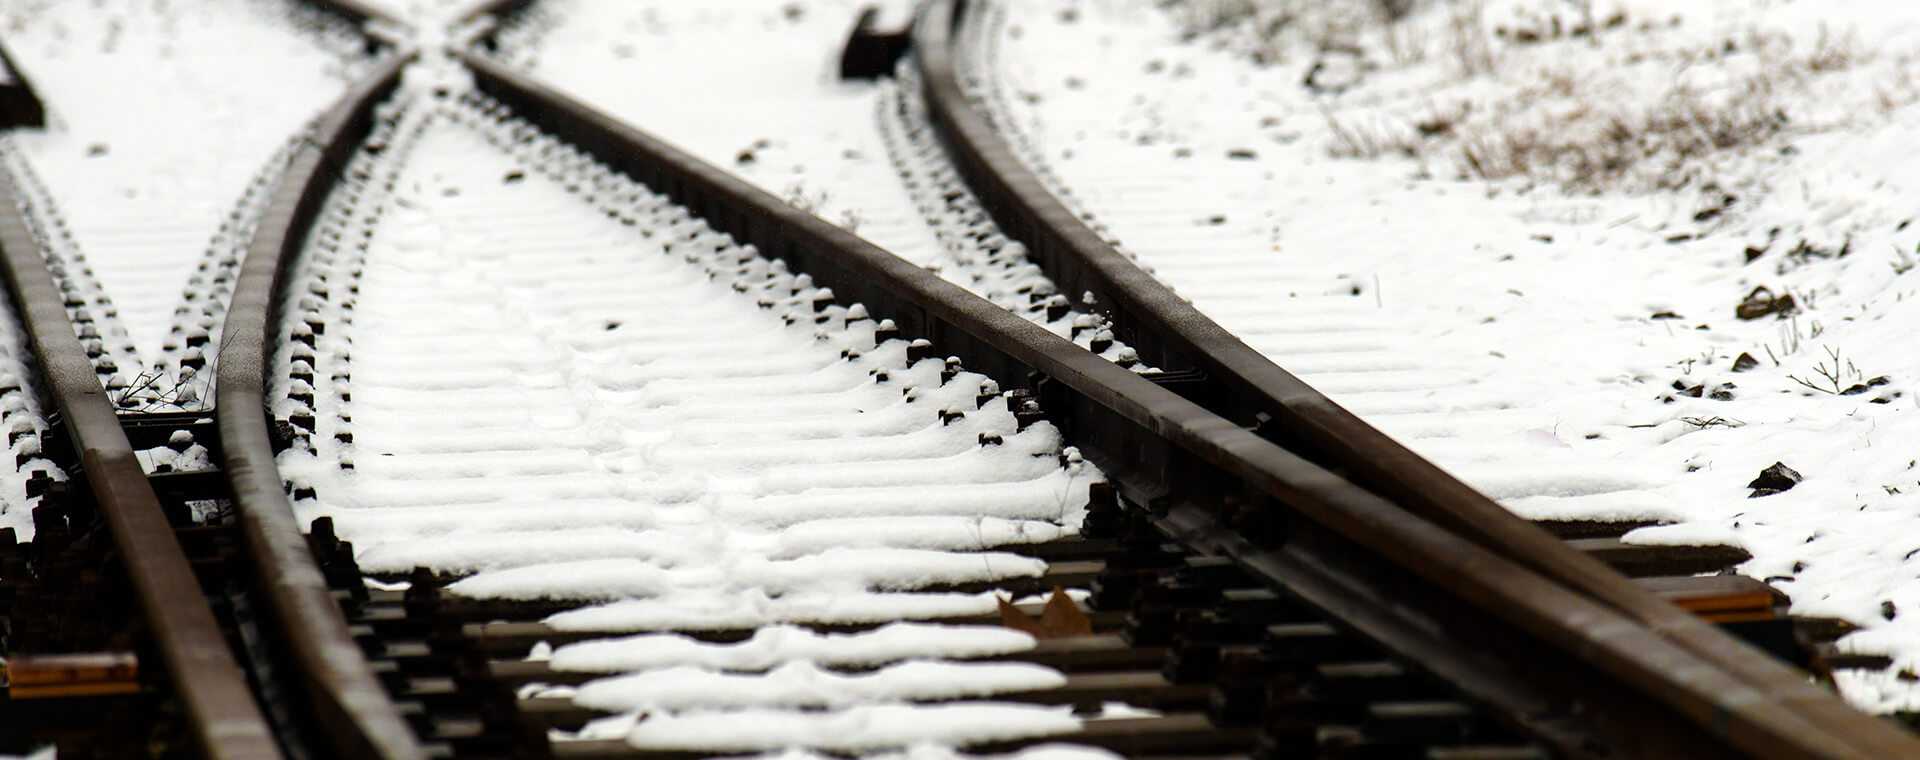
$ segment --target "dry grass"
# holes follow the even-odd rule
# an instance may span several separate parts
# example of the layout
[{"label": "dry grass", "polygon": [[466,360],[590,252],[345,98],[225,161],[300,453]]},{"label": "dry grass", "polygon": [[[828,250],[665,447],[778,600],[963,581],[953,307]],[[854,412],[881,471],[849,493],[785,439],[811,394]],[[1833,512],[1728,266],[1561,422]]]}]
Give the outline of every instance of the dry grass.
[{"label": "dry grass", "polygon": [[1732,87],[1721,98],[1681,83],[1650,105],[1621,104],[1608,108],[1582,108],[1560,118],[1532,124],[1516,121],[1473,124],[1465,130],[1453,149],[1460,174],[1484,180],[1526,177],[1557,182],[1574,191],[1597,191],[1626,184],[1671,191],[1705,182],[1703,161],[1716,153],[1763,143],[1784,131],[1792,123],[1774,80],[1760,75]]},{"label": "dry grass", "polygon": [[1484,4],[1480,2],[1451,3],[1447,9],[1447,50],[1458,74],[1466,78],[1492,74],[1499,63],[1495,39],[1487,33],[1484,18]]},{"label": "dry grass", "polygon": [[[1322,99],[1330,155],[1342,158],[1408,157],[1461,179],[1500,180],[1519,178],[1560,186],[1571,192],[1671,190],[1711,185],[1714,161],[1732,151],[1764,145],[1795,129],[1810,131],[1834,125],[1810,115],[1828,98],[1819,83],[1872,59],[1854,36],[1820,29],[1809,42],[1753,30],[1710,43],[1679,44],[1661,37],[1666,25],[1631,24],[1621,15],[1597,20],[1587,4],[1566,20],[1556,16],[1530,27],[1489,26],[1478,0],[1462,0],[1433,8],[1422,24],[1382,23],[1374,48],[1398,65],[1443,59],[1450,69],[1426,89],[1451,94],[1450,104],[1394,102],[1341,109],[1338,96]],[[1908,65],[1899,65],[1863,109],[1885,113],[1920,99]],[[1578,68],[1566,62],[1569,54],[1583,55],[1589,63]],[[1578,53],[1548,44],[1579,45]]]},{"label": "dry grass", "polygon": [[[1742,75],[1700,83],[1682,76],[1651,98],[1639,97],[1631,90],[1615,92],[1566,71],[1542,70],[1522,96],[1539,102],[1572,104],[1557,114],[1535,109],[1472,122],[1457,129],[1458,143],[1449,146],[1461,175],[1487,180],[1523,177],[1555,182],[1575,191],[1599,191],[1611,188],[1673,190],[1708,183],[1712,157],[1768,143],[1794,127],[1803,105],[1820,97],[1815,85],[1825,75],[1853,67],[1862,57],[1853,38],[1822,33],[1804,52],[1792,50],[1792,44],[1755,35],[1751,40],[1759,64]],[[1712,63],[1714,55],[1706,54],[1685,64]]]},{"label": "dry grass", "polygon": [[[1161,0],[1188,39],[1211,39],[1221,46],[1242,50],[1260,64],[1275,64],[1290,61],[1303,51],[1310,54],[1331,50],[1348,50],[1361,46],[1363,36],[1377,29],[1400,29],[1401,23],[1423,0]],[[1400,40],[1409,55],[1419,55],[1416,39]]]}]

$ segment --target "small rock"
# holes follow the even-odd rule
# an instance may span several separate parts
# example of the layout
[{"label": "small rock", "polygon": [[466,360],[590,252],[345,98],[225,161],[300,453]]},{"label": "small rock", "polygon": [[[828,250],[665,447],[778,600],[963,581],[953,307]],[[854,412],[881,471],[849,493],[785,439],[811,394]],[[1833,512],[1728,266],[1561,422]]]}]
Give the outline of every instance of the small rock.
[{"label": "small rock", "polygon": [[1797,305],[1792,294],[1775,296],[1770,289],[1764,286],[1757,286],[1736,308],[1736,316],[1742,320],[1753,320],[1774,314],[1790,314],[1797,311]]},{"label": "small rock", "polygon": [[1737,372],[1745,372],[1753,369],[1759,366],[1759,362],[1750,353],[1742,352],[1735,360],[1732,366],[1732,371]]},{"label": "small rock", "polygon": [[1252,160],[1258,157],[1256,152],[1251,149],[1243,148],[1236,148],[1228,151],[1226,155],[1229,159],[1238,160]]},{"label": "small rock", "polygon": [[1895,619],[1897,615],[1897,608],[1894,602],[1887,600],[1882,602],[1880,607],[1882,617],[1890,622]]},{"label": "small rock", "polygon": [[1803,475],[1780,462],[1776,462],[1762,471],[1747,487],[1754,490],[1748,498],[1756,498],[1782,492],[1790,489],[1803,480]]},{"label": "small rock", "polygon": [[1653,313],[1649,318],[1653,320],[1665,320],[1678,319],[1683,318],[1679,314],[1670,310],[1663,310]]}]

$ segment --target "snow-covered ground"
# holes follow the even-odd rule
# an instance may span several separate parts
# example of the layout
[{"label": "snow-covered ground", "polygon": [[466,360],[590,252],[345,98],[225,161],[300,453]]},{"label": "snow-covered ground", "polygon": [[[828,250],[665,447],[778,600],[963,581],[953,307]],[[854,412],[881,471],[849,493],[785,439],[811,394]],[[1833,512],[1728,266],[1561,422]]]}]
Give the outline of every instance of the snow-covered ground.
[{"label": "snow-covered ground", "polygon": [[[778,4],[763,2],[682,3],[557,0],[538,4],[499,35],[505,57],[566,92],[663,138],[877,244],[1109,358],[1142,371],[1131,348],[1113,339],[1103,320],[1072,303],[1027,258],[1024,247],[1001,236],[946,163],[914,91],[891,82],[843,82],[837,79],[838,54],[858,10],[869,3]],[[908,4],[884,3],[880,28],[899,28],[908,22]]]},{"label": "snow-covered ground", "polygon": [[32,79],[48,111],[47,129],[16,131],[3,146],[11,170],[31,173],[44,183],[45,198],[37,212],[63,220],[65,232],[55,237],[56,254],[87,265],[71,267],[83,288],[109,303],[93,308],[102,338],[130,385],[150,369],[174,370],[187,336],[215,325],[227,290],[212,280],[238,259],[261,191],[278,172],[277,155],[303,124],[336,98],[364,58],[364,43],[355,29],[289,0],[180,0],[164,3],[89,3],[19,0],[0,4],[0,27],[19,66]]},{"label": "snow-covered ground", "polygon": [[[668,0],[553,0],[539,3],[500,37],[509,59],[579,98],[666,139],[904,257],[922,262],[935,254],[935,242],[900,186],[875,123],[879,84],[836,81],[839,52],[862,0],[826,0],[808,3],[737,0],[691,3]],[[887,5],[905,7],[903,0],[892,0]]]},{"label": "snow-covered ground", "polygon": [[[1048,170],[1098,226],[1204,311],[1333,398],[1526,517],[1654,518],[1677,523],[1632,534],[1638,542],[1732,542],[1755,555],[1742,569],[1791,594],[1796,614],[1840,616],[1867,627],[1842,645],[1895,656],[1894,671],[1842,676],[1846,697],[1875,711],[1920,708],[1920,692],[1897,674],[1920,666],[1920,415],[1915,412],[1920,231],[1912,227],[1920,118],[1911,77],[1920,49],[1920,10],[1907,4],[1725,1],[1683,4],[1602,0],[1586,5],[1515,0],[1445,3],[1144,2],[1104,1],[990,5],[968,48],[983,85],[978,93],[1035,164]],[[1806,477],[1792,490],[1752,499],[1748,483],[1777,460]]]},{"label": "snow-covered ground", "polygon": [[[587,730],[645,747],[874,749],[1063,733],[1079,724],[1065,709],[991,703],[992,693],[1057,685],[1060,674],[1033,666],[964,662],[964,658],[1030,647],[1030,639],[1001,627],[926,627],[897,621],[995,613],[993,594],[916,589],[1042,574],[1046,563],[995,548],[1071,535],[1096,473],[1044,422],[1018,430],[991,380],[931,357],[908,363],[907,347],[855,304],[811,308],[826,293],[688,218],[685,212],[550,140],[518,141],[526,127],[463,107],[419,99],[373,139],[385,148],[354,160],[368,172],[357,194],[336,193],[326,216],[347,241],[371,229],[370,247],[310,245],[302,281],[320,285],[324,332],[294,326],[281,356],[280,416],[312,414],[316,434],[281,456],[282,473],[317,496],[295,504],[302,521],[330,515],[369,572],[404,572],[418,565],[465,576],[448,591],[481,599],[576,599],[582,607],[549,618],[551,626],[640,635],[571,645],[549,653],[555,666],[608,674],[570,693],[582,704],[627,715]],[[761,629],[747,648],[698,644],[660,631],[688,627]],[[790,626],[806,622],[883,624],[871,634],[825,641]],[[727,672],[750,654],[765,674]],[[852,662],[873,668],[859,677],[828,670]]]}]

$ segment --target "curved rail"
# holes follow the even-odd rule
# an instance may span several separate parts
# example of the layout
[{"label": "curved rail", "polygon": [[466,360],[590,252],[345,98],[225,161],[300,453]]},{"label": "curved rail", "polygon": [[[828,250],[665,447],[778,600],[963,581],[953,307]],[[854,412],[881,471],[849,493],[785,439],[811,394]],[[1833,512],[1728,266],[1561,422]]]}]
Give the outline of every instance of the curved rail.
[{"label": "curved rail", "polygon": [[283,756],[261,710],[194,573],[69,318],[64,297],[38,245],[19,214],[18,196],[10,178],[0,171],[0,266],[29,338],[32,351],[81,466],[85,484],[109,530],[143,614],[201,751],[207,758],[261,760]]},{"label": "curved rail", "polygon": [[217,362],[215,400],[226,473],[249,554],[277,630],[290,649],[309,706],[338,757],[404,759],[425,757],[421,747],[370,669],[322,575],[296,521],[276,467],[265,402],[265,374],[271,363],[268,334],[277,323],[282,272],[299,256],[305,237],[346,159],[370,128],[374,107],[394,91],[411,56],[393,56],[357,84],[314,124],[307,140],[295,150],[257,227],[236,284],[223,328]]},{"label": "curved rail", "polygon": [[1602,563],[1570,549],[1542,529],[1519,518],[1355,416],[1251,348],[1165,287],[1099,237],[1052,195],[967,95],[956,66],[952,35],[966,21],[964,2],[933,0],[915,25],[915,55],[933,125],[960,173],[1004,232],[1026,244],[1043,270],[1067,293],[1092,292],[1114,322],[1116,334],[1151,362],[1166,369],[1200,369],[1207,379],[1188,397],[1295,450],[1432,521],[1620,611],[1784,703],[1804,718],[1787,728],[1739,708],[1722,717],[1727,733],[1750,751],[1773,754],[1794,750],[1813,757],[1848,747],[1876,758],[1918,753],[1916,740],[1895,727],[1852,709],[1790,669],[1689,614],[1644,592]]},{"label": "curved rail", "polygon": [[[715,227],[808,274],[842,298],[894,319],[904,335],[926,337],[973,369],[1015,384],[1025,377],[1046,412],[1136,503],[1150,505],[1157,525],[1331,607],[1348,609],[1347,623],[1435,659],[1420,662],[1578,755],[1606,745],[1632,756],[1725,755],[1733,746],[1757,754],[1815,757],[1914,756],[1920,742],[1857,712],[1804,682],[1749,683],[1715,661],[1587,595],[1383,498],[1174,393],[1073,345],[653,137],[578,103],[524,74],[470,52],[460,52],[480,89],[544,129],[680,203]],[[1849,719],[1811,722],[1802,714],[1810,705]],[[1605,728],[1571,739],[1567,723],[1590,721]],[[1728,648],[1745,646],[1701,624]],[[1634,600],[1667,606],[1631,586]],[[1529,658],[1524,665],[1496,661],[1521,652]],[[1851,736],[1830,736],[1840,725],[1852,725]],[[1569,699],[1581,709],[1561,714]]]}]

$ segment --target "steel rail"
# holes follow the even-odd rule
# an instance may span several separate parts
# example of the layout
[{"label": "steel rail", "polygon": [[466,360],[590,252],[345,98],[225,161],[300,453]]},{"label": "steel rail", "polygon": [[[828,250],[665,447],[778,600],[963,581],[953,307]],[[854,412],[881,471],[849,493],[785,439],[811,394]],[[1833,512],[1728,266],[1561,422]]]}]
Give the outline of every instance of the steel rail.
[{"label": "steel rail", "polygon": [[370,3],[363,0],[304,0],[309,4],[326,11],[340,15],[356,23],[374,22],[399,26],[406,26],[403,20],[389,12],[387,8],[377,3]]},{"label": "steel rail", "polygon": [[[975,371],[1035,390],[1045,412],[1116,481],[1133,502],[1151,506],[1158,520],[1246,560],[1245,565],[1284,576],[1282,556],[1341,575],[1355,547],[1399,573],[1365,572],[1393,604],[1418,609],[1422,597],[1447,597],[1478,612],[1478,621],[1454,616],[1453,636],[1480,624],[1522,634],[1566,668],[1608,682],[1576,684],[1595,693],[1631,694],[1632,699],[1599,699],[1621,710],[1628,703],[1660,706],[1660,715],[1638,717],[1662,728],[1651,732],[1693,752],[1736,746],[1755,754],[1810,757],[1920,756],[1920,744],[1804,684],[1747,684],[1711,658],[1685,648],[1617,610],[1369,491],[1140,376],[1093,355],[952,285],[655,138],[552,90],[529,76],[469,51],[459,51],[481,90],[544,129],[674,200],[713,226],[831,287],[842,302],[858,302],[896,322],[903,335],[925,337]],[[1809,692],[1852,717],[1863,735],[1823,745],[1820,728],[1801,716]],[[1744,646],[1708,628],[1730,646]]]},{"label": "steel rail", "polygon": [[1817,755],[1826,748],[1851,747],[1870,756],[1889,757],[1918,753],[1913,736],[1853,709],[1800,674],[1699,619],[1647,593],[1600,562],[1570,549],[1544,530],[1521,519],[1358,418],[1248,346],[1179,297],[1094,233],[1046,189],[968,96],[958,71],[951,37],[966,20],[964,1],[932,0],[915,25],[915,57],[934,128],[963,177],[1004,232],[1026,244],[1041,267],[1066,293],[1092,292],[1120,336],[1150,362],[1167,369],[1200,369],[1207,377],[1200,390],[1187,394],[1203,405],[1259,432],[1425,517],[1621,611],[1758,688],[1806,718],[1790,728],[1735,711],[1725,719],[1754,752],[1779,753],[1791,747]]},{"label": "steel rail", "polygon": [[532,4],[534,0],[474,0],[473,4],[456,15],[454,26],[470,23],[486,16],[502,17],[518,13]]},{"label": "steel rail", "polygon": [[409,760],[426,756],[356,643],[295,518],[276,465],[266,402],[266,373],[272,365],[270,331],[277,329],[284,278],[302,251],[306,235],[348,157],[371,127],[374,107],[395,90],[412,55],[392,56],[360,81],[315,122],[290,159],[257,226],[235,285],[222,331],[215,373],[216,416],[223,450],[223,464],[246,545],[275,630],[289,649],[309,708],[337,757]]},{"label": "steel rail", "polygon": [[31,350],[81,469],[84,483],[108,529],[154,642],[187,718],[193,738],[206,758],[260,760],[282,757],[281,750],[195,574],[132,447],[113,406],[70,321],[65,298],[39,246],[21,216],[20,199],[11,177],[0,171],[0,267],[29,339]]}]

